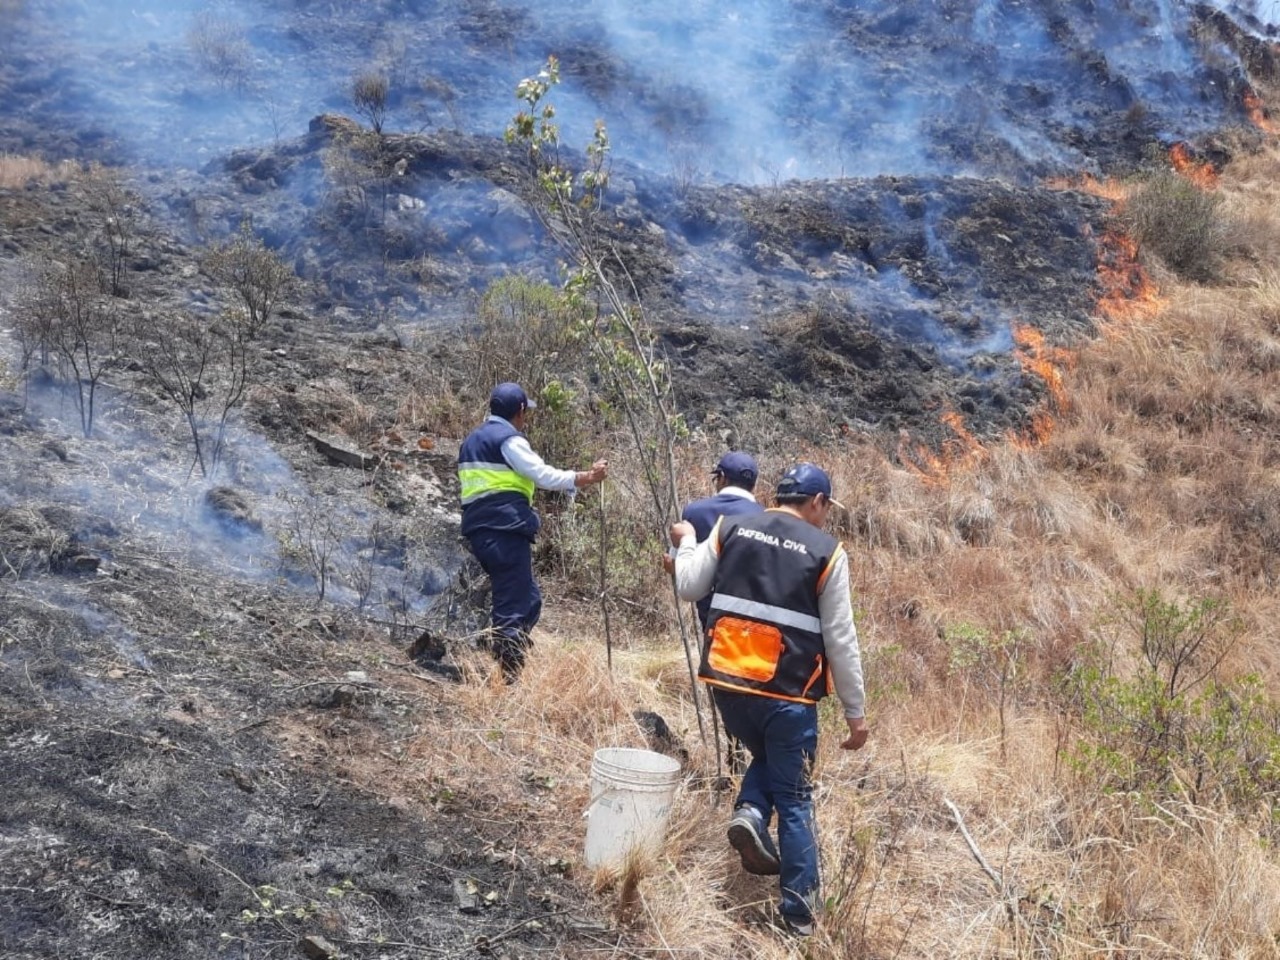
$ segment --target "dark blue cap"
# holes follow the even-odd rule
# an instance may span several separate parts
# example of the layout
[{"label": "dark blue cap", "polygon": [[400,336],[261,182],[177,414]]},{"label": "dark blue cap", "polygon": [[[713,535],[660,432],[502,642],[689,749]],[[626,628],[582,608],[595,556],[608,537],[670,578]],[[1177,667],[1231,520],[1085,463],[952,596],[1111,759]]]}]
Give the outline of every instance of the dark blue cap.
[{"label": "dark blue cap", "polygon": [[536,409],[536,403],[526,395],[525,391],[517,383],[507,382],[496,385],[491,393],[489,405],[491,414],[508,419],[527,409]]},{"label": "dark blue cap", "polygon": [[721,457],[711,474],[723,476],[729,483],[749,490],[754,487],[758,476],[758,469],[755,460],[749,455],[740,451],[730,451]]},{"label": "dark blue cap", "polygon": [[837,506],[844,506],[832,498],[832,485],[828,474],[821,468],[811,463],[803,462],[789,468],[778,483],[776,493],[780,497],[789,497],[810,496],[821,494]]}]

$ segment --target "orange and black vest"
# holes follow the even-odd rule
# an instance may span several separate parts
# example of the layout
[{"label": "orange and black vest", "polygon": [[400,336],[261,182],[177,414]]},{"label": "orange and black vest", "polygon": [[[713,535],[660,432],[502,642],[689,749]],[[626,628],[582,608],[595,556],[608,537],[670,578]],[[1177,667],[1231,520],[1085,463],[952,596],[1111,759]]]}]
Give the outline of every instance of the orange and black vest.
[{"label": "orange and black vest", "polygon": [[786,511],[772,510],[756,515],[723,518],[711,534],[719,555],[699,673],[700,680],[722,688],[805,703],[815,703],[829,692],[828,672],[818,605],[819,593],[843,548],[837,539]]}]

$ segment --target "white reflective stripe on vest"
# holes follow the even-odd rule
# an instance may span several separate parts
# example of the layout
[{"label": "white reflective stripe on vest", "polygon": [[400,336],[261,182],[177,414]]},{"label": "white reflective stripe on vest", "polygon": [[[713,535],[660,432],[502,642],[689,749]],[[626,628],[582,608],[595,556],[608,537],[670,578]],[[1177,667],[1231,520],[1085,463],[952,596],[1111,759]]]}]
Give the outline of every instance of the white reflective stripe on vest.
[{"label": "white reflective stripe on vest", "polygon": [[492,463],[484,462],[460,462],[457,467],[457,471],[470,470],[511,471],[511,467],[505,462]]},{"label": "white reflective stripe on vest", "polygon": [[781,626],[788,626],[814,633],[821,633],[821,622],[819,618],[782,607],[749,600],[716,592],[711,599],[711,609],[740,614]]}]

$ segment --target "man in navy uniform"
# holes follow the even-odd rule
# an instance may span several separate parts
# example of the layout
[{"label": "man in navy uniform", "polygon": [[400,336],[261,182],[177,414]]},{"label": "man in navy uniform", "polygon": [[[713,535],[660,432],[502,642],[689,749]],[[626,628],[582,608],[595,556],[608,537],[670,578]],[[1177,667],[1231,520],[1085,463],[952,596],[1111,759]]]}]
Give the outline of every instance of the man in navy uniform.
[{"label": "man in navy uniform", "polygon": [[522,669],[531,640],[530,632],[540,618],[542,597],[532,571],[532,546],[541,522],[532,505],[535,488],[570,492],[603,481],[607,475],[607,460],[597,460],[588,471],[561,470],[547,464],[532,449],[523,431],[529,411],[537,406],[517,383],[502,383],[493,388],[489,402],[490,416],[462,442],[458,457],[458,472],[461,485],[462,515],[461,532],[492,583],[492,649],[508,682],[514,682]]},{"label": "man in navy uniform", "polygon": [[[761,514],[722,518],[701,544],[687,520],[671,525],[670,539],[678,547],[674,565],[677,591],[683,599],[711,598],[698,678],[711,686],[727,732],[741,740],[751,754],[727,833],[747,872],[780,876],[782,918],[788,929],[801,936],[811,933],[818,904],[819,864],[811,780],[818,739],[818,703],[833,682],[842,704],[848,733],[843,749],[860,750],[867,738],[861,658],[851,602],[848,558],[842,544],[822,530],[834,502],[829,475],[811,463],[790,467],[776,487],[776,507]],[[769,823],[776,811],[778,822],[777,849],[769,835]]]},{"label": "man in navy uniform", "polygon": [[[692,524],[698,543],[706,539],[720,517],[760,513],[764,509],[756,500],[753,493],[758,477],[758,470],[755,460],[745,452],[731,451],[722,456],[711,472],[715,495],[692,501],[683,508],[681,519]],[[705,627],[710,601],[710,596],[698,600],[697,607],[700,631]],[[673,572],[673,556],[666,556],[664,565],[668,573]]]}]

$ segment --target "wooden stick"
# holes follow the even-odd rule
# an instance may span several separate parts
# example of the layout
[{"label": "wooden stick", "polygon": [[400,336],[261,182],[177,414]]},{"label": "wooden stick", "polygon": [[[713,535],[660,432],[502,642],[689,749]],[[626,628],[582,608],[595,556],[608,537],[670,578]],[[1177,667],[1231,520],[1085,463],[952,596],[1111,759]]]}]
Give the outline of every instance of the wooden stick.
[{"label": "wooden stick", "polygon": [[1003,893],[1005,888],[1003,879],[987,862],[975,843],[966,826],[959,810],[951,800],[944,797],[944,802],[950,810],[957,826],[971,853],[981,868],[996,886],[997,892]]},{"label": "wooden stick", "polygon": [[607,533],[605,501],[605,486],[602,482],[599,486],[600,555],[599,575],[600,581],[600,591],[599,596],[604,625],[608,668],[611,678],[613,674],[611,621],[608,607],[607,588]]}]

